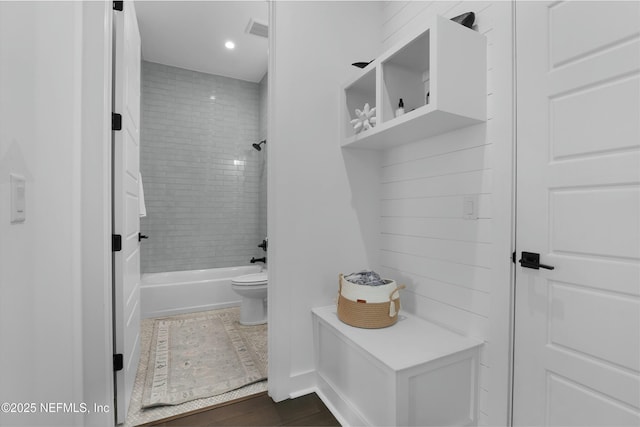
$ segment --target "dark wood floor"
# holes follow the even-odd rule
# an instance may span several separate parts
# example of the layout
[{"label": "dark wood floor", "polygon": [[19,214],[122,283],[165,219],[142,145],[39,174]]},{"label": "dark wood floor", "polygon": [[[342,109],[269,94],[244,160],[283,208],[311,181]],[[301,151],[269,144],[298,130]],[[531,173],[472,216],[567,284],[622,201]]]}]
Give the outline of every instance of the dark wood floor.
[{"label": "dark wood floor", "polygon": [[265,392],[248,397],[222,404],[215,407],[150,423],[144,426],[181,426],[185,427],[208,426],[341,426],[315,393],[276,403]]}]

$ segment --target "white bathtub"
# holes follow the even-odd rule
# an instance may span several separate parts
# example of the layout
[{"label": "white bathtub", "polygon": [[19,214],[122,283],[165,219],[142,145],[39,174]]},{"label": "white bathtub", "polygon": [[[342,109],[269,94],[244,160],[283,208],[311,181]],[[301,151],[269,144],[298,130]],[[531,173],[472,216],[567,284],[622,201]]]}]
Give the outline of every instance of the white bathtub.
[{"label": "white bathtub", "polygon": [[141,314],[143,318],[167,316],[177,314],[216,309],[240,305],[240,297],[231,289],[231,281],[233,277],[260,272],[262,267],[258,265],[197,270],[156,273],[147,273],[142,275],[140,292],[141,306]]}]

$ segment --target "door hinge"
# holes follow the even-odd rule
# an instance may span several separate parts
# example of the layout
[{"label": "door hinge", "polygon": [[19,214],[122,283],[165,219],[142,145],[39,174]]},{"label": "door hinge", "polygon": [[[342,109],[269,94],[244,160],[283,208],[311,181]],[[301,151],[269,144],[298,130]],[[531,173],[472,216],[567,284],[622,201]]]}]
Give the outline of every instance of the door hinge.
[{"label": "door hinge", "polygon": [[117,372],[118,371],[122,370],[124,365],[123,360],[123,354],[114,354],[113,357],[113,370]]},{"label": "door hinge", "polygon": [[113,1],[113,10],[119,11],[123,11],[123,7],[124,1]]},{"label": "door hinge", "polygon": [[122,118],[121,114],[113,113],[112,114],[112,130],[116,131],[120,131],[122,128]]},{"label": "door hinge", "polygon": [[113,252],[117,252],[122,250],[122,236],[117,234],[113,234],[112,237],[112,250]]},{"label": "door hinge", "polygon": [[515,264],[516,262],[516,252],[514,252],[513,251],[512,256],[511,258],[513,263]]}]

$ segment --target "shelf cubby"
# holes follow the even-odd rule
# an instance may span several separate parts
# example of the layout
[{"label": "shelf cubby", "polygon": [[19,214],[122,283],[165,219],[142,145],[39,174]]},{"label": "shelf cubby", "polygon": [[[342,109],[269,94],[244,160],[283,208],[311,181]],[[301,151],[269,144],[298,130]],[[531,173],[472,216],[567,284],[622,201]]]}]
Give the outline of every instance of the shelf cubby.
[{"label": "shelf cubby", "polygon": [[427,105],[426,100],[425,79],[429,79],[429,51],[430,31],[428,29],[418,37],[394,53],[382,62],[383,90],[382,105],[383,122],[393,119],[400,99],[403,99],[405,112],[410,112]]},{"label": "shelf cubby", "polygon": [[344,88],[344,97],[346,105],[344,120],[345,128],[344,130],[345,134],[353,134],[353,127],[349,121],[356,118],[355,109],[362,109],[367,102],[372,109],[376,104],[376,67],[369,64],[363,71],[363,75],[359,77]]},{"label": "shelf cubby", "polygon": [[[484,35],[437,15],[427,27],[387,51],[365,68],[358,76],[343,87],[344,129],[342,147],[384,149],[412,142],[457,129],[486,121],[486,39]],[[373,128],[356,134],[349,122],[355,116],[355,108],[362,109],[365,102],[377,107],[377,125]],[[400,98],[403,98],[405,114],[395,117]]]}]

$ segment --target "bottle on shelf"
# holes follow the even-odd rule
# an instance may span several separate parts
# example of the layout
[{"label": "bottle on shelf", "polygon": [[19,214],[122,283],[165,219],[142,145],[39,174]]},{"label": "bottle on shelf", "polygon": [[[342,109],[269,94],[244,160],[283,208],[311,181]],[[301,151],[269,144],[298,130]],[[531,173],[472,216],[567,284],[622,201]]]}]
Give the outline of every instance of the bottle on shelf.
[{"label": "bottle on shelf", "polygon": [[430,74],[429,70],[426,70],[423,74],[422,78],[423,80],[424,89],[425,97],[425,105],[429,104],[430,90]]},{"label": "bottle on shelf", "polygon": [[395,113],[395,117],[398,117],[404,114],[405,113],[404,109],[404,105],[402,97],[401,99],[400,97],[398,107]]}]

